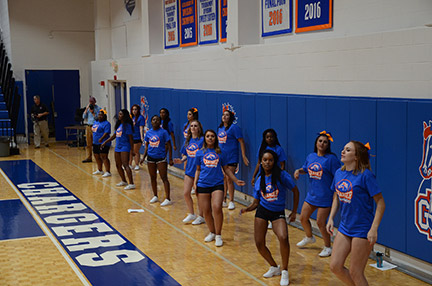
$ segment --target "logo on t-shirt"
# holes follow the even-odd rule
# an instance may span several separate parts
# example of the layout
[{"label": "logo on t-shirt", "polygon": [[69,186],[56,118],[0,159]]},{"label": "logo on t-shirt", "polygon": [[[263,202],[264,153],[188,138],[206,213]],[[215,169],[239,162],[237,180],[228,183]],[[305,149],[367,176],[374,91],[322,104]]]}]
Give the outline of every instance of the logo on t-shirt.
[{"label": "logo on t-shirt", "polygon": [[227,135],[226,131],[222,130],[218,133],[218,140],[219,144],[223,144],[226,143],[227,139]]},{"label": "logo on t-shirt", "polygon": [[310,178],[317,179],[317,180],[321,180],[323,172],[323,169],[321,165],[317,162],[312,162],[308,167],[308,171]]},{"label": "logo on t-shirt", "polygon": [[122,135],[122,126],[120,126],[116,131],[116,137],[121,137]]},{"label": "logo on t-shirt", "polygon": [[212,152],[205,154],[203,158],[203,161],[206,167],[214,168],[217,167],[219,161],[219,157],[216,153]]},{"label": "logo on t-shirt", "polygon": [[261,194],[264,199],[269,202],[272,202],[277,200],[279,192],[279,190],[276,186],[276,188],[274,188],[271,182],[266,184],[266,188],[265,193],[261,190]]},{"label": "logo on t-shirt", "polygon": [[197,152],[199,149],[199,148],[198,144],[194,143],[190,143],[186,149],[186,151],[189,157],[193,158],[195,157]]},{"label": "logo on t-shirt", "polygon": [[349,180],[345,179],[343,179],[337,183],[335,187],[337,193],[339,197],[340,201],[346,202],[347,203],[351,203],[351,201],[353,194],[353,189],[352,184]]},{"label": "logo on t-shirt", "polygon": [[99,126],[99,124],[94,124],[92,127],[92,132],[95,133],[96,133]]},{"label": "logo on t-shirt", "polygon": [[154,135],[150,137],[149,142],[150,147],[156,148],[159,147],[160,142],[160,138],[156,135]]},{"label": "logo on t-shirt", "polygon": [[184,139],[186,139],[188,134],[189,126],[183,131]]}]

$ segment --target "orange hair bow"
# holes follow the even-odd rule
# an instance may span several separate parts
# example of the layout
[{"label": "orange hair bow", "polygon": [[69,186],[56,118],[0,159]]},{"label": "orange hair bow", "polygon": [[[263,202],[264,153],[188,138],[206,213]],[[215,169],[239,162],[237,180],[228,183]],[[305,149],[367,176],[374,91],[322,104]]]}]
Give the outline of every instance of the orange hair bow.
[{"label": "orange hair bow", "polygon": [[367,143],[363,145],[369,150],[371,150],[370,144],[368,141]]},{"label": "orange hair bow", "polygon": [[198,111],[198,109],[194,107],[192,109],[193,113],[199,112]]},{"label": "orange hair bow", "polygon": [[330,141],[332,142],[334,141],[333,138],[330,133],[325,131],[324,129],[323,131],[319,133],[319,135],[323,135],[327,136]]},{"label": "orange hair bow", "polygon": [[230,111],[228,105],[224,106],[223,107],[223,112],[228,111]]},{"label": "orange hair bow", "polygon": [[106,115],[107,115],[107,111],[103,109],[99,110],[102,112]]}]

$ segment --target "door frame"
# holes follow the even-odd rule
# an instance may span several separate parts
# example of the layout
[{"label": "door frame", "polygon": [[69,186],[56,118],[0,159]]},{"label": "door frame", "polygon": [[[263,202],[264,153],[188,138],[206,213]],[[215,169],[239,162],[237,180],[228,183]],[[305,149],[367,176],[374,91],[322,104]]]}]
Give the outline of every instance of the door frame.
[{"label": "door frame", "polygon": [[[130,103],[130,100],[127,87],[127,81],[125,80],[107,80],[108,84],[108,100],[107,115],[108,119],[111,123],[112,129],[111,131],[114,132],[114,129],[115,123],[111,121],[116,114],[115,107],[115,85],[120,84],[121,84],[122,88],[121,89],[121,102],[127,110]],[[124,99],[126,99],[126,102],[124,102]]]}]

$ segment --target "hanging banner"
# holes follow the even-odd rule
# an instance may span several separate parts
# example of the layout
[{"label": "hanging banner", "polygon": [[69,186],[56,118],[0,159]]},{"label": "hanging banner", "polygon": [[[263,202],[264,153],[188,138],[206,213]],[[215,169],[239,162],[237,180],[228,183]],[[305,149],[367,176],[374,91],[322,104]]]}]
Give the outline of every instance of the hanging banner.
[{"label": "hanging banner", "polygon": [[181,38],[181,42],[180,46],[183,47],[197,45],[197,9],[196,0],[180,0],[180,15],[181,33],[180,31]]},{"label": "hanging banner", "polygon": [[332,28],[332,19],[333,9],[332,0],[296,0],[296,33],[303,32],[319,30]]},{"label": "hanging banner", "polygon": [[205,44],[214,43],[218,42],[218,6],[217,4],[218,0],[198,0],[198,12],[199,34],[199,44]]},{"label": "hanging banner", "polygon": [[165,37],[165,49],[174,48],[179,46],[179,41],[178,8],[178,0],[164,0],[164,15]]},{"label": "hanging banner", "polygon": [[261,0],[262,4],[262,35],[263,37],[281,34],[288,33],[292,33],[292,22],[291,18],[292,12],[292,0]]},{"label": "hanging banner", "polygon": [[126,10],[127,10],[131,17],[133,10],[134,10],[136,5],[136,1],[134,0],[124,0]]},{"label": "hanging banner", "polygon": [[220,42],[226,42],[227,38],[227,14],[228,10],[227,3],[228,0],[220,0],[220,17],[219,21],[220,25]]}]

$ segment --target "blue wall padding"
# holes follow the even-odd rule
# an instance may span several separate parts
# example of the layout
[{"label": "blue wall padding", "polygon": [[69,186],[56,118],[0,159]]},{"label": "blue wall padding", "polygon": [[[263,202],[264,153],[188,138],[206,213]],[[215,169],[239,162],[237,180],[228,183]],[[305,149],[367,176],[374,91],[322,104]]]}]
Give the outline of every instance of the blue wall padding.
[{"label": "blue wall padding", "polygon": [[[158,114],[161,107],[168,108],[175,127],[176,139],[178,148],[183,142],[182,127],[186,120],[187,109],[197,106],[204,129],[216,129],[221,120],[222,104],[229,102],[234,108],[238,117],[238,124],[242,129],[250,166],[246,167],[240,158],[240,171],[237,176],[245,181],[247,185],[237,189],[246,194],[252,195],[253,189],[250,183],[253,171],[257,163],[257,153],[262,140],[262,132],[269,127],[277,131],[279,140],[287,155],[286,169],[292,175],[294,170],[301,167],[307,155],[313,151],[313,145],[318,132],[325,130],[331,132],[333,136],[332,151],[340,158],[341,150],[349,140],[357,140],[371,145],[371,165],[383,194],[386,204],[386,210],[379,231],[378,239],[379,243],[431,263],[432,257],[429,250],[432,242],[432,220],[429,221],[430,239],[426,233],[417,231],[415,220],[415,200],[418,190],[421,194],[426,193],[426,187],[431,188],[432,180],[427,180],[421,185],[422,179],[419,169],[422,159],[423,137],[423,120],[427,123],[432,119],[432,100],[360,98],[326,96],[236,92],[226,91],[184,90],[163,88],[131,87],[130,92],[131,104],[139,103],[141,96],[145,96],[150,104],[150,115]],[[297,182],[300,193],[299,213],[309,186],[307,177],[303,175]],[[292,197],[289,195],[285,206],[292,210]],[[339,216],[335,220],[338,225]]]}]

